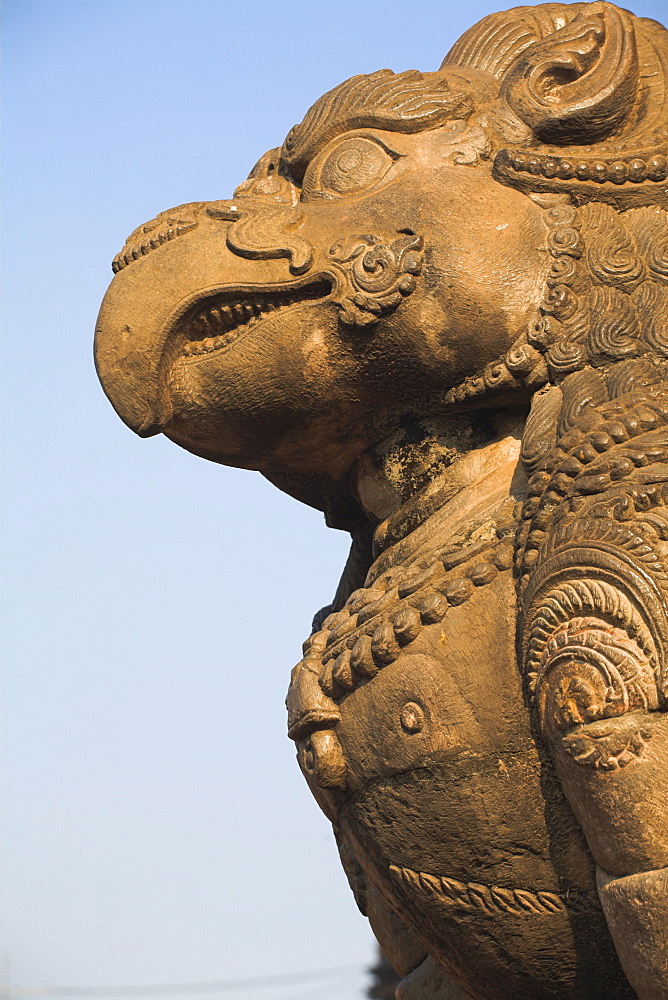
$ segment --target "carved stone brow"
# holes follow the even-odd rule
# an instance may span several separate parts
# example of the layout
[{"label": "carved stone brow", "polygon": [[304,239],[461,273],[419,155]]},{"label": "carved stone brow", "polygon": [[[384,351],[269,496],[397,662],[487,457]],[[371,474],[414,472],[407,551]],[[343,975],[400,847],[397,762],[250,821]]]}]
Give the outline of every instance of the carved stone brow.
[{"label": "carved stone brow", "polygon": [[438,127],[450,119],[467,117],[473,111],[473,101],[468,93],[453,89],[447,77],[441,72],[425,74],[412,70],[397,74],[386,68],[371,74],[354,76],[321,97],[307,112],[302,122],[291,129],[283,145],[281,155],[294,177],[301,178],[309,162],[324,145],[336,136],[353,129],[375,127],[390,131],[414,133]]}]

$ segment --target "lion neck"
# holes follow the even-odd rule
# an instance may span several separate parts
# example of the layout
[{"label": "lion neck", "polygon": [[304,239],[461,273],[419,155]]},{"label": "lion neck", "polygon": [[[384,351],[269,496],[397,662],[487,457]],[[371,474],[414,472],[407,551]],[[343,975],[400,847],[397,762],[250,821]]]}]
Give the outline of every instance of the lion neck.
[{"label": "lion neck", "polygon": [[516,501],[523,491],[524,477],[517,469],[522,431],[526,414],[518,409],[496,414],[473,413],[438,419],[408,421],[391,435],[362,456],[356,467],[356,484],[359,501],[375,529],[373,549],[375,557],[412,534],[438,511],[443,530],[456,534],[467,521],[467,512],[478,508],[483,495],[490,491],[501,502],[509,498]]}]

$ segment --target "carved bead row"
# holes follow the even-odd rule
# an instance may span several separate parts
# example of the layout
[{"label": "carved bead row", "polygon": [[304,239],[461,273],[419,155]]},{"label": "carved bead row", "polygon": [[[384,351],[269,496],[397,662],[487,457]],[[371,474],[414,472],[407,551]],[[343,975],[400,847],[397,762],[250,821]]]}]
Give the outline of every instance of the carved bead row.
[{"label": "carved bead row", "polygon": [[507,162],[516,172],[566,180],[594,181],[599,183],[610,182],[621,185],[627,182],[640,183],[646,180],[658,182],[665,180],[668,175],[668,160],[665,155],[658,153],[647,159],[636,156],[632,156],[611,160],[568,157],[522,152],[508,155]]},{"label": "carved bead row", "polygon": [[[379,592],[372,589],[352,594],[347,606],[327,619],[321,632],[313,636],[305,645],[309,652],[320,656],[323,666],[320,676],[320,687],[329,697],[336,698],[355,688],[359,682],[375,676],[383,667],[397,659],[401,651],[416,639],[424,627],[440,622],[450,607],[457,606],[468,600],[476,589],[492,582],[500,571],[509,570],[512,564],[512,545],[505,543],[497,547],[488,559],[475,562],[464,574],[441,581],[437,579],[443,571],[443,564],[435,563],[417,577],[411,578],[377,597]],[[338,654],[335,648],[342,639],[346,644]],[[381,622],[373,622],[380,614]],[[404,600],[397,610],[395,605]],[[363,603],[359,611],[354,609]],[[359,632],[366,624],[366,630]]]}]

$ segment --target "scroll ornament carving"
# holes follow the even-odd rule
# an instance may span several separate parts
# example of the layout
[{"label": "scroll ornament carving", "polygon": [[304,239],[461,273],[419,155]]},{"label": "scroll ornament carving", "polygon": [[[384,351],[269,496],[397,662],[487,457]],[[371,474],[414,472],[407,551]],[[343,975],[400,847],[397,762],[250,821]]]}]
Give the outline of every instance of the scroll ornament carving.
[{"label": "scroll ornament carving", "polygon": [[350,326],[368,327],[377,323],[380,317],[394,308],[415,289],[415,277],[421,273],[423,238],[413,235],[402,236],[385,245],[377,236],[366,235],[347,245],[335,244],[330,247],[328,256],[333,271],[338,280],[332,297],[339,307],[341,321]]},{"label": "scroll ornament carving", "polygon": [[237,214],[239,219],[228,229],[227,242],[229,247],[243,256],[253,259],[268,259],[285,257],[289,259],[291,273],[301,275],[309,269],[313,261],[313,249],[309,241],[300,236],[298,231],[304,220],[304,214],[299,208],[280,205],[268,207],[264,205],[249,211],[240,210]]}]

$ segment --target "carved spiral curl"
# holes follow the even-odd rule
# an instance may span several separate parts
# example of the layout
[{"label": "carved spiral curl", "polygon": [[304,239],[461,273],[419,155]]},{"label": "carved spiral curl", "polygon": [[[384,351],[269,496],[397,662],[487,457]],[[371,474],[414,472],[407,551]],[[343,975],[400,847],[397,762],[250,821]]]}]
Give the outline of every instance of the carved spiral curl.
[{"label": "carved spiral curl", "polygon": [[620,226],[607,227],[597,240],[593,240],[588,255],[588,264],[593,275],[605,285],[635,287],[645,278],[646,268],[636,252],[629,234],[623,232]]},{"label": "carved spiral curl", "polygon": [[339,307],[341,321],[352,326],[367,327],[376,323],[383,314],[393,309],[416,288],[416,276],[421,273],[423,238],[412,235],[404,235],[388,244],[382,244],[379,238],[371,235],[363,235],[346,248],[336,243],[330,248],[329,256],[336,283],[333,299]]},{"label": "carved spiral curl", "polygon": [[650,352],[665,356],[668,352],[668,285],[663,272],[668,273],[668,214],[658,208],[633,209],[619,213],[607,205],[593,203],[577,209],[570,205],[553,206],[545,213],[547,248],[554,258],[546,279],[546,287],[540,307],[541,317],[534,322],[528,336],[529,341],[545,351],[550,374],[558,381],[587,364],[601,365]]},{"label": "carved spiral curl", "polygon": [[668,295],[656,284],[647,283],[639,291],[636,297],[636,303],[639,313],[645,317],[643,338],[651,348],[663,357],[668,357]]},{"label": "carved spiral curl", "polygon": [[628,296],[613,288],[599,287],[593,289],[588,298],[585,308],[588,308],[591,319],[587,345],[591,356],[604,356],[614,359],[635,356],[644,350],[640,340],[641,327],[636,311]]},{"label": "carved spiral curl", "polygon": [[352,262],[353,280],[358,288],[371,293],[381,293],[389,290],[397,279],[398,265],[396,255],[391,249],[385,246],[377,246],[370,249]]},{"label": "carved spiral curl", "polygon": [[589,143],[605,139],[628,116],[634,101],[638,78],[638,59],[634,29],[627,13],[614,8],[607,7],[596,11],[585,10],[557,31],[529,47],[509,70],[502,92],[517,115],[528,124],[539,139],[546,143],[581,142],[587,133]]}]

